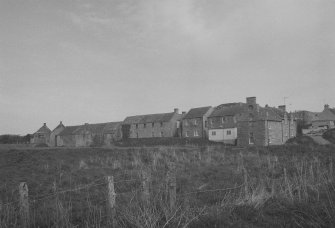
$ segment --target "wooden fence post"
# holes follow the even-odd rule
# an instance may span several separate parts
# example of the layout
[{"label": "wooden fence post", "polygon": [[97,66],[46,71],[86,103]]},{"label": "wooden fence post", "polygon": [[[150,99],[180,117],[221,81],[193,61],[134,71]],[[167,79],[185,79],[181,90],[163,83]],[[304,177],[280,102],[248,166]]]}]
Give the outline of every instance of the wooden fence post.
[{"label": "wooden fence post", "polygon": [[174,207],[175,209],[176,201],[176,166],[174,162],[170,162],[168,165],[168,171],[167,175],[168,181],[168,189],[169,201],[171,211]]},{"label": "wooden fence post", "polygon": [[107,176],[108,196],[108,213],[109,221],[113,222],[111,223],[112,227],[116,227],[117,223],[116,222],[116,210],[115,206],[116,202],[116,197],[114,185],[114,180],[113,176]]},{"label": "wooden fence post", "polygon": [[151,175],[150,170],[146,169],[147,170],[142,169],[141,171],[142,181],[142,198],[144,202],[148,204],[150,199],[150,189]]},{"label": "wooden fence post", "polygon": [[19,186],[20,202],[20,215],[22,224],[22,227],[29,227],[29,202],[28,187],[27,183],[23,182],[21,182]]},{"label": "wooden fence post", "polygon": [[248,175],[246,169],[243,167],[244,184],[245,197],[246,196],[247,196],[249,191],[248,180]]}]

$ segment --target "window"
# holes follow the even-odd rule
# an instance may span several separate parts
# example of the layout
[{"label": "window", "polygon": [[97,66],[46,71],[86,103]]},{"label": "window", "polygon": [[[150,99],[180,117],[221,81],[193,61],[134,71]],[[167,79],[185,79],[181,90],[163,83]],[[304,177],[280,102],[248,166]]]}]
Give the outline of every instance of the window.
[{"label": "window", "polygon": [[208,125],[207,127],[208,123],[207,120],[206,122],[205,120],[205,126],[207,129]]},{"label": "window", "polygon": [[160,134],[161,137],[165,137],[164,136],[163,130]]},{"label": "window", "polygon": [[138,132],[137,134],[136,132],[136,137],[139,138]]},{"label": "window", "polygon": [[188,131],[185,132],[185,137],[188,137]]},{"label": "window", "polygon": [[250,132],[249,135],[249,144],[254,144],[254,136],[253,132]]},{"label": "window", "polygon": [[233,118],[233,122],[236,123],[237,122],[236,117],[235,115]]},{"label": "window", "polygon": [[231,130],[227,130],[226,134],[229,135],[231,135]]},{"label": "window", "polygon": [[212,136],[215,136],[216,135],[216,131],[212,131]]},{"label": "window", "polygon": [[199,136],[198,131],[196,129],[194,132],[194,136]]},{"label": "window", "polygon": [[138,124],[136,124],[136,129],[138,129]]},{"label": "window", "polygon": [[144,128],[146,128],[146,124],[144,124]]},{"label": "window", "polygon": [[154,127],[154,123],[152,123],[152,127]]},{"label": "window", "polygon": [[248,107],[249,111],[252,111],[254,109],[253,105],[249,105]]},{"label": "window", "polygon": [[194,125],[197,125],[197,119],[194,119]]},{"label": "window", "polygon": [[154,137],[154,132],[152,132],[152,137]]},{"label": "window", "polygon": [[225,117],[221,117],[221,123],[223,124],[225,121]]},{"label": "window", "polygon": [[160,126],[163,127],[163,122],[160,122]]}]

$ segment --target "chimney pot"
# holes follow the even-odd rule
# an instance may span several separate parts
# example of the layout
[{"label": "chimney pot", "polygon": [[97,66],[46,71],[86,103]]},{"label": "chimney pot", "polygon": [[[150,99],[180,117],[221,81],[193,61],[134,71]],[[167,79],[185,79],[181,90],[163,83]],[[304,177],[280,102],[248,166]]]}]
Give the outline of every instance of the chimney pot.
[{"label": "chimney pot", "polygon": [[324,107],[324,109],[329,109],[329,105],[327,104],[325,104]]}]

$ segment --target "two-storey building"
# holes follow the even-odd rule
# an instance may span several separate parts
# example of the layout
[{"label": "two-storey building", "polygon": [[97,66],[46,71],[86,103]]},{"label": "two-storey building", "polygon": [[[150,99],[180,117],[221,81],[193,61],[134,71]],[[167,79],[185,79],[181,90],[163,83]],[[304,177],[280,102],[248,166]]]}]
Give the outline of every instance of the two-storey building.
[{"label": "two-storey building", "polygon": [[182,122],[182,136],[185,138],[191,137],[194,138],[208,138],[208,123],[207,119],[214,109],[210,106],[206,107],[193,108],[183,117]]}]

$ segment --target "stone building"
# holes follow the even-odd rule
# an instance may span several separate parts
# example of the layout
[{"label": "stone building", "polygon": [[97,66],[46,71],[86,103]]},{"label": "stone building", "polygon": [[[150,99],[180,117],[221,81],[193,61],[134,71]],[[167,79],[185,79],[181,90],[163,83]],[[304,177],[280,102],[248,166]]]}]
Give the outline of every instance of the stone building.
[{"label": "stone building", "polygon": [[76,126],[66,126],[56,137],[56,146],[61,147],[61,146],[70,147],[75,147],[76,145],[76,140],[74,132],[82,125],[78,125]]},{"label": "stone building", "polygon": [[181,133],[180,122],[183,114],[179,114],[178,109],[174,109],[174,112],[168,113],[153,114],[132,116],[126,117],[122,124],[122,133],[124,139],[131,138],[143,138],[166,137],[180,137]]},{"label": "stone building", "polygon": [[37,130],[33,135],[31,139],[31,144],[36,144],[36,145],[40,144],[44,144],[49,145],[50,141],[50,137],[51,131],[47,126],[45,122],[42,127]]},{"label": "stone building", "polygon": [[285,109],[285,106],[279,106],[278,108],[270,107],[260,107],[260,105],[256,103],[256,97],[248,97],[245,103],[231,103],[218,106],[208,118],[209,124],[209,139],[215,141],[221,141],[228,144],[232,144],[241,146],[254,145],[264,146],[265,145],[278,145],[283,144],[290,138],[296,136],[296,122],[293,116],[288,114]]},{"label": "stone building", "polygon": [[183,117],[182,122],[182,137],[187,138],[187,137],[196,138],[208,138],[208,124],[207,119],[214,109],[210,106],[206,107],[193,108]]},{"label": "stone building", "polygon": [[229,144],[236,145],[237,139],[237,122],[240,118],[242,114],[246,109],[245,104],[241,103],[229,103],[227,104],[223,104],[215,108],[215,109],[208,118],[209,136],[209,140],[214,141],[224,142],[225,144]]},{"label": "stone building", "polygon": [[119,140],[122,138],[121,129],[121,122],[111,122],[107,123],[90,124],[86,123],[84,125],[74,126],[65,127],[63,131],[58,134],[57,138],[57,146],[76,147],[82,147],[97,146],[110,145],[114,142]]},{"label": "stone building", "polygon": [[325,106],[324,104],[324,109],[322,112],[318,113],[315,114],[315,118],[312,121],[312,128],[324,128],[328,129],[335,128],[335,108],[330,108],[328,104],[326,104]]},{"label": "stone building", "polygon": [[65,129],[65,127],[62,122],[61,120],[59,124],[50,134],[50,137],[49,146],[53,146],[51,147],[57,146],[57,135]]}]

